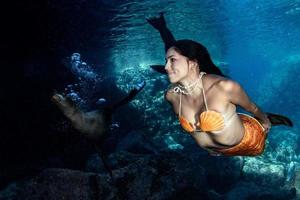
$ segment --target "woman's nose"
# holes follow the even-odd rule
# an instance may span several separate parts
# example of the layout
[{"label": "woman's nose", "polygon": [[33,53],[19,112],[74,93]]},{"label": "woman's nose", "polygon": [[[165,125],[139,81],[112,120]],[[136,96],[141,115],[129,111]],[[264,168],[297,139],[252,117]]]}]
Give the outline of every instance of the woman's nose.
[{"label": "woman's nose", "polygon": [[165,68],[163,68],[167,71],[169,68],[169,63],[168,61],[165,65]]}]

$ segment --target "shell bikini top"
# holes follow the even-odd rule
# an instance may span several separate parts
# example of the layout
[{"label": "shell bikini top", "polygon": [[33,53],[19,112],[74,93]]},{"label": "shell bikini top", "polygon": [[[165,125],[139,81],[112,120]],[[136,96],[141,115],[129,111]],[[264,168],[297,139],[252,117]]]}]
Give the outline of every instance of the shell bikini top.
[{"label": "shell bikini top", "polygon": [[223,115],[219,112],[209,110],[207,104],[203,85],[202,76],[207,73],[203,72],[200,72],[199,80],[200,79],[201,80],[202,92],[203,94],[206,111],[202,112],[199,117],[199,122],[200,126],[195,129],[193,127],[192,123],[191,123],[182,116],[181,115],[181,97],[183,92],[185,95],[185,92],[177,87],[175,88],[178,88],[173,90],[180,93],[179,112],[179,120],[181,125],[184,130],[190,133],[195,132],[202,132],[219,131],[223,129],[225,125],[225,121]]}]

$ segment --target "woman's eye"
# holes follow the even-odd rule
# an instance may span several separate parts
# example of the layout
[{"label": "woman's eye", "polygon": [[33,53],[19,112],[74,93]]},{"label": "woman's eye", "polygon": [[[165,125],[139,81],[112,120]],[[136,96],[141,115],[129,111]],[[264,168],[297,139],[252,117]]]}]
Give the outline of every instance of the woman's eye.
[{"label": "woman's eye", "polygon": [[176,60],[173,58],[170,59],[172,63],[173,62]]}]

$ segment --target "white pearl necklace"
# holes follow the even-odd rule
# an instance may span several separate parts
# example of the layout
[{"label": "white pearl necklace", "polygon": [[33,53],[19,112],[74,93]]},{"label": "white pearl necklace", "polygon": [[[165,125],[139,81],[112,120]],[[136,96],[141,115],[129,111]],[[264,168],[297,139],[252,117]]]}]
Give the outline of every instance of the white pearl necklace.
[{"label": "white pearl necklace", "polygon": [[200,74],[199,77],[192,83],[186,86],[179,85],[173,88],[173,91],[176,93],[181,93],[187,95],[191,95],[197,84],[200,80]]}]

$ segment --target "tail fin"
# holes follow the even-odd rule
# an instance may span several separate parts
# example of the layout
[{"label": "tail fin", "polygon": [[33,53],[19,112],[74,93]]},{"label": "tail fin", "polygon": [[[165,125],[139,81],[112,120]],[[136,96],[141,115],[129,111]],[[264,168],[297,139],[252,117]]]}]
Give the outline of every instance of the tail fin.
[{"label": "tail fin", "polygon": [[143,89],[145,85],[145,81],[142,81],[142,82],[136,85],[134,89],[132,89],[128,95],[127,97],[126,95],[126,97],[122,99],[118,102],[112,105],[108,106],[108,108],[107,108],[109,112],[112,112],[118,108],[128,103]]},{"label": "tail fin", "polygon": [[156,29],[158,30],[162,30],[162,29],[166,28],[166,22],[164,16],[164,12],[158,13],[161,14],[157,17],[151,17],[146,19],[148,23]]},{"label": "tail fin", "polygon": [[164,14],[162,11],[158,17],[153,17],[146,19],[149,24],[153,27],[158,30],[165,45],[165,51],[167,51],[174,43],[176,41],[175,38],[171,32],[168,28],[166,24],[165,17],[164,19]]},{"label": "tail fin", "polygon": [[280,125],[284,125],[292,127],[293,125],[292,121],[288,118],[284,116],[276,114],[270,113],[266,113],[268,118],[269,118],[270,121],[273,126]]}]

